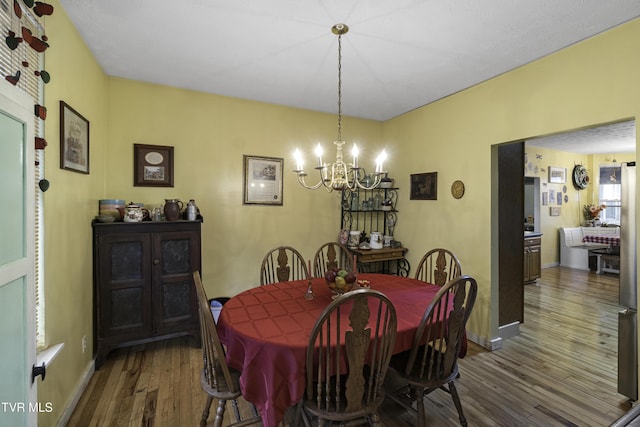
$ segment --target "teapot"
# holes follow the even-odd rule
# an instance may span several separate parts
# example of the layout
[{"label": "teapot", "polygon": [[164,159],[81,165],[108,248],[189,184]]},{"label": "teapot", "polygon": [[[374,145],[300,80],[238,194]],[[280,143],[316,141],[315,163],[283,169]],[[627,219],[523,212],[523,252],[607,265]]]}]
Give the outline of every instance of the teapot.
[{"label": "teapot", "polygon": [[124,207],[124,216],[123,218],[124,222],[140,222],[148,216],[148,211],[144,207],[132,202]]}]

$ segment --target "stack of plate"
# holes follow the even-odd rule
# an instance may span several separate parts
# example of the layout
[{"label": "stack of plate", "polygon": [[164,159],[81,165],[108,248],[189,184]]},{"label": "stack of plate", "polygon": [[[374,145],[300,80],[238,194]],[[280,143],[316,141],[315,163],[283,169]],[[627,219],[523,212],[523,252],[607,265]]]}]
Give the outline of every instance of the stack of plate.
[{"label": "stack of plate", "polygon": [[114,216],[115,220],[119,221],[123,219],[124,213],[125,201],[117,199],[100,199],[99,202],[99,215],[107,215]]}]

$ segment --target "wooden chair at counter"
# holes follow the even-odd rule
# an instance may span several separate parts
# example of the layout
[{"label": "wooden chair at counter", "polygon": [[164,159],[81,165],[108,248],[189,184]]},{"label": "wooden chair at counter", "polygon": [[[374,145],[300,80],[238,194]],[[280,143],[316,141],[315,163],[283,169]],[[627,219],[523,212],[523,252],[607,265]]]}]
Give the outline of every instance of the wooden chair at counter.
[{"label": "wooden chair at counter", "polygon": [[260,285],[263,285],[280,282],[306,279],[310,273],[304,258],[299,251],[292,247],[288,246],[280,246],[269,251],[262,261],[260,272]]},{"label": "wooden chair at counter", "polygon": [[[395,309],[390,300],[381,292],[369,289],[358,289],[337,298],[323,311],[312,329],[306,354],[306,385],[303,397],[298,406],[295,425],[302,425],[299,421],[302,416],[305,426],[310,426],[313,419],[318,419],[318,425],[355,425],[354,420],[366,421],[375,426],[381,426],[377,411],[384,398],[384,381],[394,347],[397,331],[397,319]],[[341,364],[346,364],[345,369],[340,369]]]},{"label": "wooden chair at counter", "polygon": [[204,365],[201,375],[201,386],[207,394],[207,398],[200,423],[200,427],[206,427],[211,405],[214,398],[219,402],[214,423],[214,427],[222,426],[227,401],[231,401],[237,422],[227,425],[231,426],[244,426],[254,424],[262,424],[262,420],[257,414],[255,408],[251,405],[254,413],[252,418],[242,421],[236,399],[241,396],[239,380],[240,372],[228,366],[225,359],[225,353],[219,338],[211,309],[198,271],[193,273],[193,278],[197,294],[200,322],[202,348]]},{"label": "wooden chair at counter", "polygon": [[347,247],[337,242],[327,242],[318,249],[314,257],[313,270],[314,277],[323,277],[328,270],[334,268],[341,268],[349,271],[353,271],[353,261],[352,256]]},{"label": "wooden chair at counter", "polygon": [[[424,396],[437,389],[442,389],[451,395],[462,426],[467,425],[458,393],[454,383],[459,373],[457,361],[465,334],[465,326],[474,305],[477,293],[477,284],[475,279],[469,276],[459,276],[443,285],[426,310],[414,336],[412,349],[408,352],[401,353],[392,357],[385,387],[390,398],[406,408],[417,411],[419,427],[425,427]],[[412,405],[414,401],[418,402],[415,410]]]},{"label": "wooden chair at counter", "polygon": [[442,286],[449,281],[462,274],[459,260],[451,251],[441,248],[437,248],[429,251],[424,255],[420,261],[415,275],[415,279],[440,286]]}]

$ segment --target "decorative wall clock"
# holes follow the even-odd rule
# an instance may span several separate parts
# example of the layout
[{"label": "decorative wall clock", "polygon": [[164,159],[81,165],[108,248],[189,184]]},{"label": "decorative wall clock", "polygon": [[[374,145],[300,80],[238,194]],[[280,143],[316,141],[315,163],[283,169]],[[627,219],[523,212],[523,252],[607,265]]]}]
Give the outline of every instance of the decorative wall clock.
[{"label": "decorative wall clock", "polygon": [[587,169],[582,165],[575,165],[573,169],[572,178],[573,183],[575,188],[579,190],[585,189],[588,185],[590,180]]},{"label": "decorative wall clock", "polygon": [[463,197],[465,191],[465,187],[463,182],[459,180],[457,180],[452,183],[451,189],[451,193],[454,198],[459,199]]}]

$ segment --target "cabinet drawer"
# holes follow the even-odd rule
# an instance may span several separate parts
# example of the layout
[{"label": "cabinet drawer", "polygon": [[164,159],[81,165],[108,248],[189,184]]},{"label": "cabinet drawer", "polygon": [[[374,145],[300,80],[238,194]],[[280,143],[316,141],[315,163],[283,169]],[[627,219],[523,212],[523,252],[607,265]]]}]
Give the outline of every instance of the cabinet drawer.
[{"label": "cabinet drawer", "polygon": [[524,239],[524,243],[525,247],[530,246],[540,246],[541,244],[541,238],[539,237],[535,237],[531,238],[528,238]]},{"label": "cabinet drawer", "polygon": [[383,252],[376,252],[376,250],[372,250],[368,252],[362,254],[359,260],[361,262],[373,262],[378,261],[393,260],[403,258],[404,251],[401,247],[400,249],[391,251],[386,250]]}]

